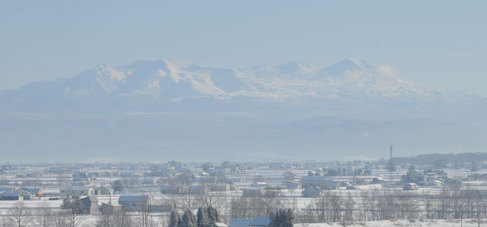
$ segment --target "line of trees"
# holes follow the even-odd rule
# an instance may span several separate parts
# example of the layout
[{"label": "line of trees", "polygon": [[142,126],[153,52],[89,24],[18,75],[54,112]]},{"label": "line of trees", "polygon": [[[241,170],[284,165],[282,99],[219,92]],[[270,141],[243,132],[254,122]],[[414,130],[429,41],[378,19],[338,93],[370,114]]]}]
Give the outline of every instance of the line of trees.
[{"label": "line of trees", "polygon": [[244,196],[237,198],[232,199],[230,203],[230,218],[251,218],[259,216],[268,216],[272,212],[278,209],[282,206],[282,201],[279,197],[275,196],[267,196],[264,195],[260,196],[254,196],[246,197]]},{"label": "line of trees", "polygon": [[297,223],[334,223],[351,224],[366,221],[393,220],[403,219],[412,220],[439,219],[450,220],[457,219],[475,219],[479,222],[487,216],[487,196],[477,190],[468,190],[460,191],[458,185],[451,187],[446,187],[439,193],[426,192],[422,193],[400,190],[372,190],[359,192],[355,191],[347,193],[329,190],[324,192],[306,205],[300,204],[287,198],[258,196],[254,197],[239,197],[231,200],[229,214],[230,218],[252,218],[258,216],[266,216],[283,207],[294,210],[295,219]]},{"label": "line of trees", "polygon": [[[24,202],[20,201],[14,204],[8,211],[7,215],[1,218],[0,219],[0,226],[17,227],[37,226],[42,227],[76,227],[82,224],[86,225],[86,218],[94,217],[85,213],[78,198],[64,199],[61,209],[48,207],[46,203],[37,209],[33,209],[26,207]],[[93,223],[89,222],[91,225],[99,227],[142,227],[165,226],[165,224],[162,217],[151,216],[148,210],[128,213],[122,210],[114,210],[113,212],[97,215]]]},{"label": "line of trees", "polygon": [[400,191],[375,190],[362,192],[359,196],[350,194],[346,195],[340,195],[335,192],[331,191],[326,192],[300,212],[297,217],[298,221],[304,223],[324,223],[339,222],[345,224],[367,221],[388,220],[406,219],[411,220],[438,219],[450,220],[467,218],[480,220],[487,217],[487,197],[478,191],[465,191],[462,193],[458,190],[450,190],[450,189],[434,195],[429,193],[420,194],[416,194]]},{"label": "line of trees", "polygon": [[11,226],[22,227],[26,226],[55,227],[74,227],[78,225],[79,221],[79,217],[75,210],[74,206],[69,208],[66,208],[62,210],[55,210],[47,206],[47,204],[43,204],[36,212],[32,212],[32,210],[26,207],[23,201],[19,201],[12,206],[8,211],[8,215],[4,217],[1,223],[2,226]]},{"label": "line of trees", "polygon": [[[221,221],[222,217],[230,218],[253,218],[259,216],[269,216],[271,220],[271,226],[288,227],[295,223],[336,223],[349,224],[366,221],[391,220],[405,219],[414,220],[437,219],[454,220],[475,219],[479,222],[487,216],[487,196],[479,191],[475,190],[466,190],[460,191],[458,186],[453,187],[446,187],[439,193],[432,194],[427,191],[423,193],[399,190],[374,190],[349,192],[326,190],[319,197],[308,200],[293,199],[276,196],[239,197],[228,200],[219,200],[218,205],[203,205],[214,203],[215,199],[201,199],[199,208],[179,206],[171,212],[168,221],[161,217],[152,217],[148,211],[127,213],[121,210],[97,216],[96,226],[117,227],[126,227],[139,226],[143,227],[156,226],[181,227],[209,227]],[[63,210],[55,209],[44,206],[33,214],[30,209],[27,209],[22,201],[16,203],[2,220],[3,226],[39,226],[74,227],[79,225],[84,217],[79,199],[65,199],[62,206]],[[224,212],[221,217],[216,208]],[[189,202],[183,204],[195,204]]]}]

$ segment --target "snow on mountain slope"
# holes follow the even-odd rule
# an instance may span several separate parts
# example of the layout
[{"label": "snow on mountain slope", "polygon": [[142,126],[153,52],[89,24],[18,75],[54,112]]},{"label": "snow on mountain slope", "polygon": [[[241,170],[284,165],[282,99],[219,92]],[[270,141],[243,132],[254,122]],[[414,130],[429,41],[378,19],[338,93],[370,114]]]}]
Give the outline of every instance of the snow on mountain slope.
[{"label": "snow on mountain slope", "polygon": [[286,104],[287,103],[312,103],[321,104],[335,101],[350,102],[424,102],[451,101],[453,96],[446,92],[433,89],[398,78],[393,70],[386,66],[374,67],[362,61],[352,58],[346,59],[324,68],[310,66],[295,62],[274,66],[259,66],[238,70],[197,66],[164,60],[150,61],[138,61],[132,64],[116,67],[101,65],[71,78],[65,78],[43,83],[35,83],[29,84],[20,89],[8,91],[0,95],[1,111],[33,111],[53,109],[57,110],[72,107],[130,109],[135,111],[142,106],[159,106],[170,103],[182,105],[186,102],[213,103],[223,102],[236,105],[243,100],[254,103],[267,102]]},{"label": "snow on mountain slope", "polygon": [[243,70],[243,72],[252,77],[260,83],[262,87],[271,88],[279,92],[281,98],[311,97],[323,100],[352,100],[368,98],[389,99],[393,98],[398,100],[411,99],[441,99],[445,92],[417,84],[398,78],[393,70],[387,66],[373,67],[362,61],[352,58],[348,58],[324,68],[309,66],[294,62],[282,65],[271,67],[265,67],[261,66]]},{"label": "snow on mountain slope", "polygon": [[[168,98],[179,97],[183,97],[202,96],[206,95],[211,96],[218,96],[226,93],[216,86],[211,79],[210,74],[199,71],[190,72],[184,69],[184,65],[165,61],[156,61],[152,62],[137,62],[131,65],[114,68],[105,66],[98,66],[94,69],[66,81],[65,85],[70,92],[72,87],[76,85],[75,94],[95,95],[97,90],[103,91],[107,94],[114,94],[123,96],[140,95],[148,95],[159,96],[163,95]],[[84,89],[88,89],[89,93],[77,92]],[[87,77],[91,78],[90,80],[78,83]]]}]

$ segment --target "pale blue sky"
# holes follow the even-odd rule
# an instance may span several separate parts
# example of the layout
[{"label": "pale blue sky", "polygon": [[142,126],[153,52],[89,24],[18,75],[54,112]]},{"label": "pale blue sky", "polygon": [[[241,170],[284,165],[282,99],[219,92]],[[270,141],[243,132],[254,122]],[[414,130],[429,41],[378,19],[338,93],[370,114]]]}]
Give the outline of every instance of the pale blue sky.
[{"label": "pale blue sky", "polygon": [[279,64],[294,60],[315,65],[324,66],[347,57],[355,57],[376,65],[386,64],[392,66],[402,78],[441,88],[476,92],[487,94],[487,1],[372,1],[232,1],[226,0],[210,1],[65,1],[26,1],[17,0],[0,2],[0,89],[16,88],[28,82],[71,76],[102,63],[109,65],[120,65],[130,63],[136,60],[169,59],[201,65],[241,68],[259,64]]}]

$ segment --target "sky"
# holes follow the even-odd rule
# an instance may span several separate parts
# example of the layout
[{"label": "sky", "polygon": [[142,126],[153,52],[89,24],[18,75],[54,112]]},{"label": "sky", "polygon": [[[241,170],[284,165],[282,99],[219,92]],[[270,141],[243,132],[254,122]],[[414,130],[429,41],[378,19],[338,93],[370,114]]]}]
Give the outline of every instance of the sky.
[{"label": "sky", "polygon": [[29,82],[49,80],[60,77],[70,77],[100,64],[116,66],[132,63],[137,60],[170,59],[192,64],[233,68],[242,68],[258,65],[272,65],[295,61],[321,66],[326,66],[347,57],[354,57],[375,65],[390,65],[401,78],[440,88],[487,94],[487,70],[485,66],[487,55],[486,1],[317,1],[257,0],[241,1],[215,0],[199,1],[101,1],[97,0],[69,1],[64,0],[38,1],[17,0],[0,2],[0,90],[17,88]]}]

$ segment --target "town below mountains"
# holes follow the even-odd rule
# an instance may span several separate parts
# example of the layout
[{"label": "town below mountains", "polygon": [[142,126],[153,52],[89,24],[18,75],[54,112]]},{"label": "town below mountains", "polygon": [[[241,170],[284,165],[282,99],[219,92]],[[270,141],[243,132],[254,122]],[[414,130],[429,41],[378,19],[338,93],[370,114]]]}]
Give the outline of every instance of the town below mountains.
[{"label": "town below mountains", "polygon": [[333,161],[283,162],[179,162],[175,161],[151,162],[31,163],[13,164],[3,163],[0,168],[0,223],[5,226],[55,226],[178,227],[255,227],[358,226],[477,226],[485,223],[487,211],[487,153],[464,153],[460,154],[431,154],[413,157],[396,157],[371,161],[358,160],[345,162]]}]

